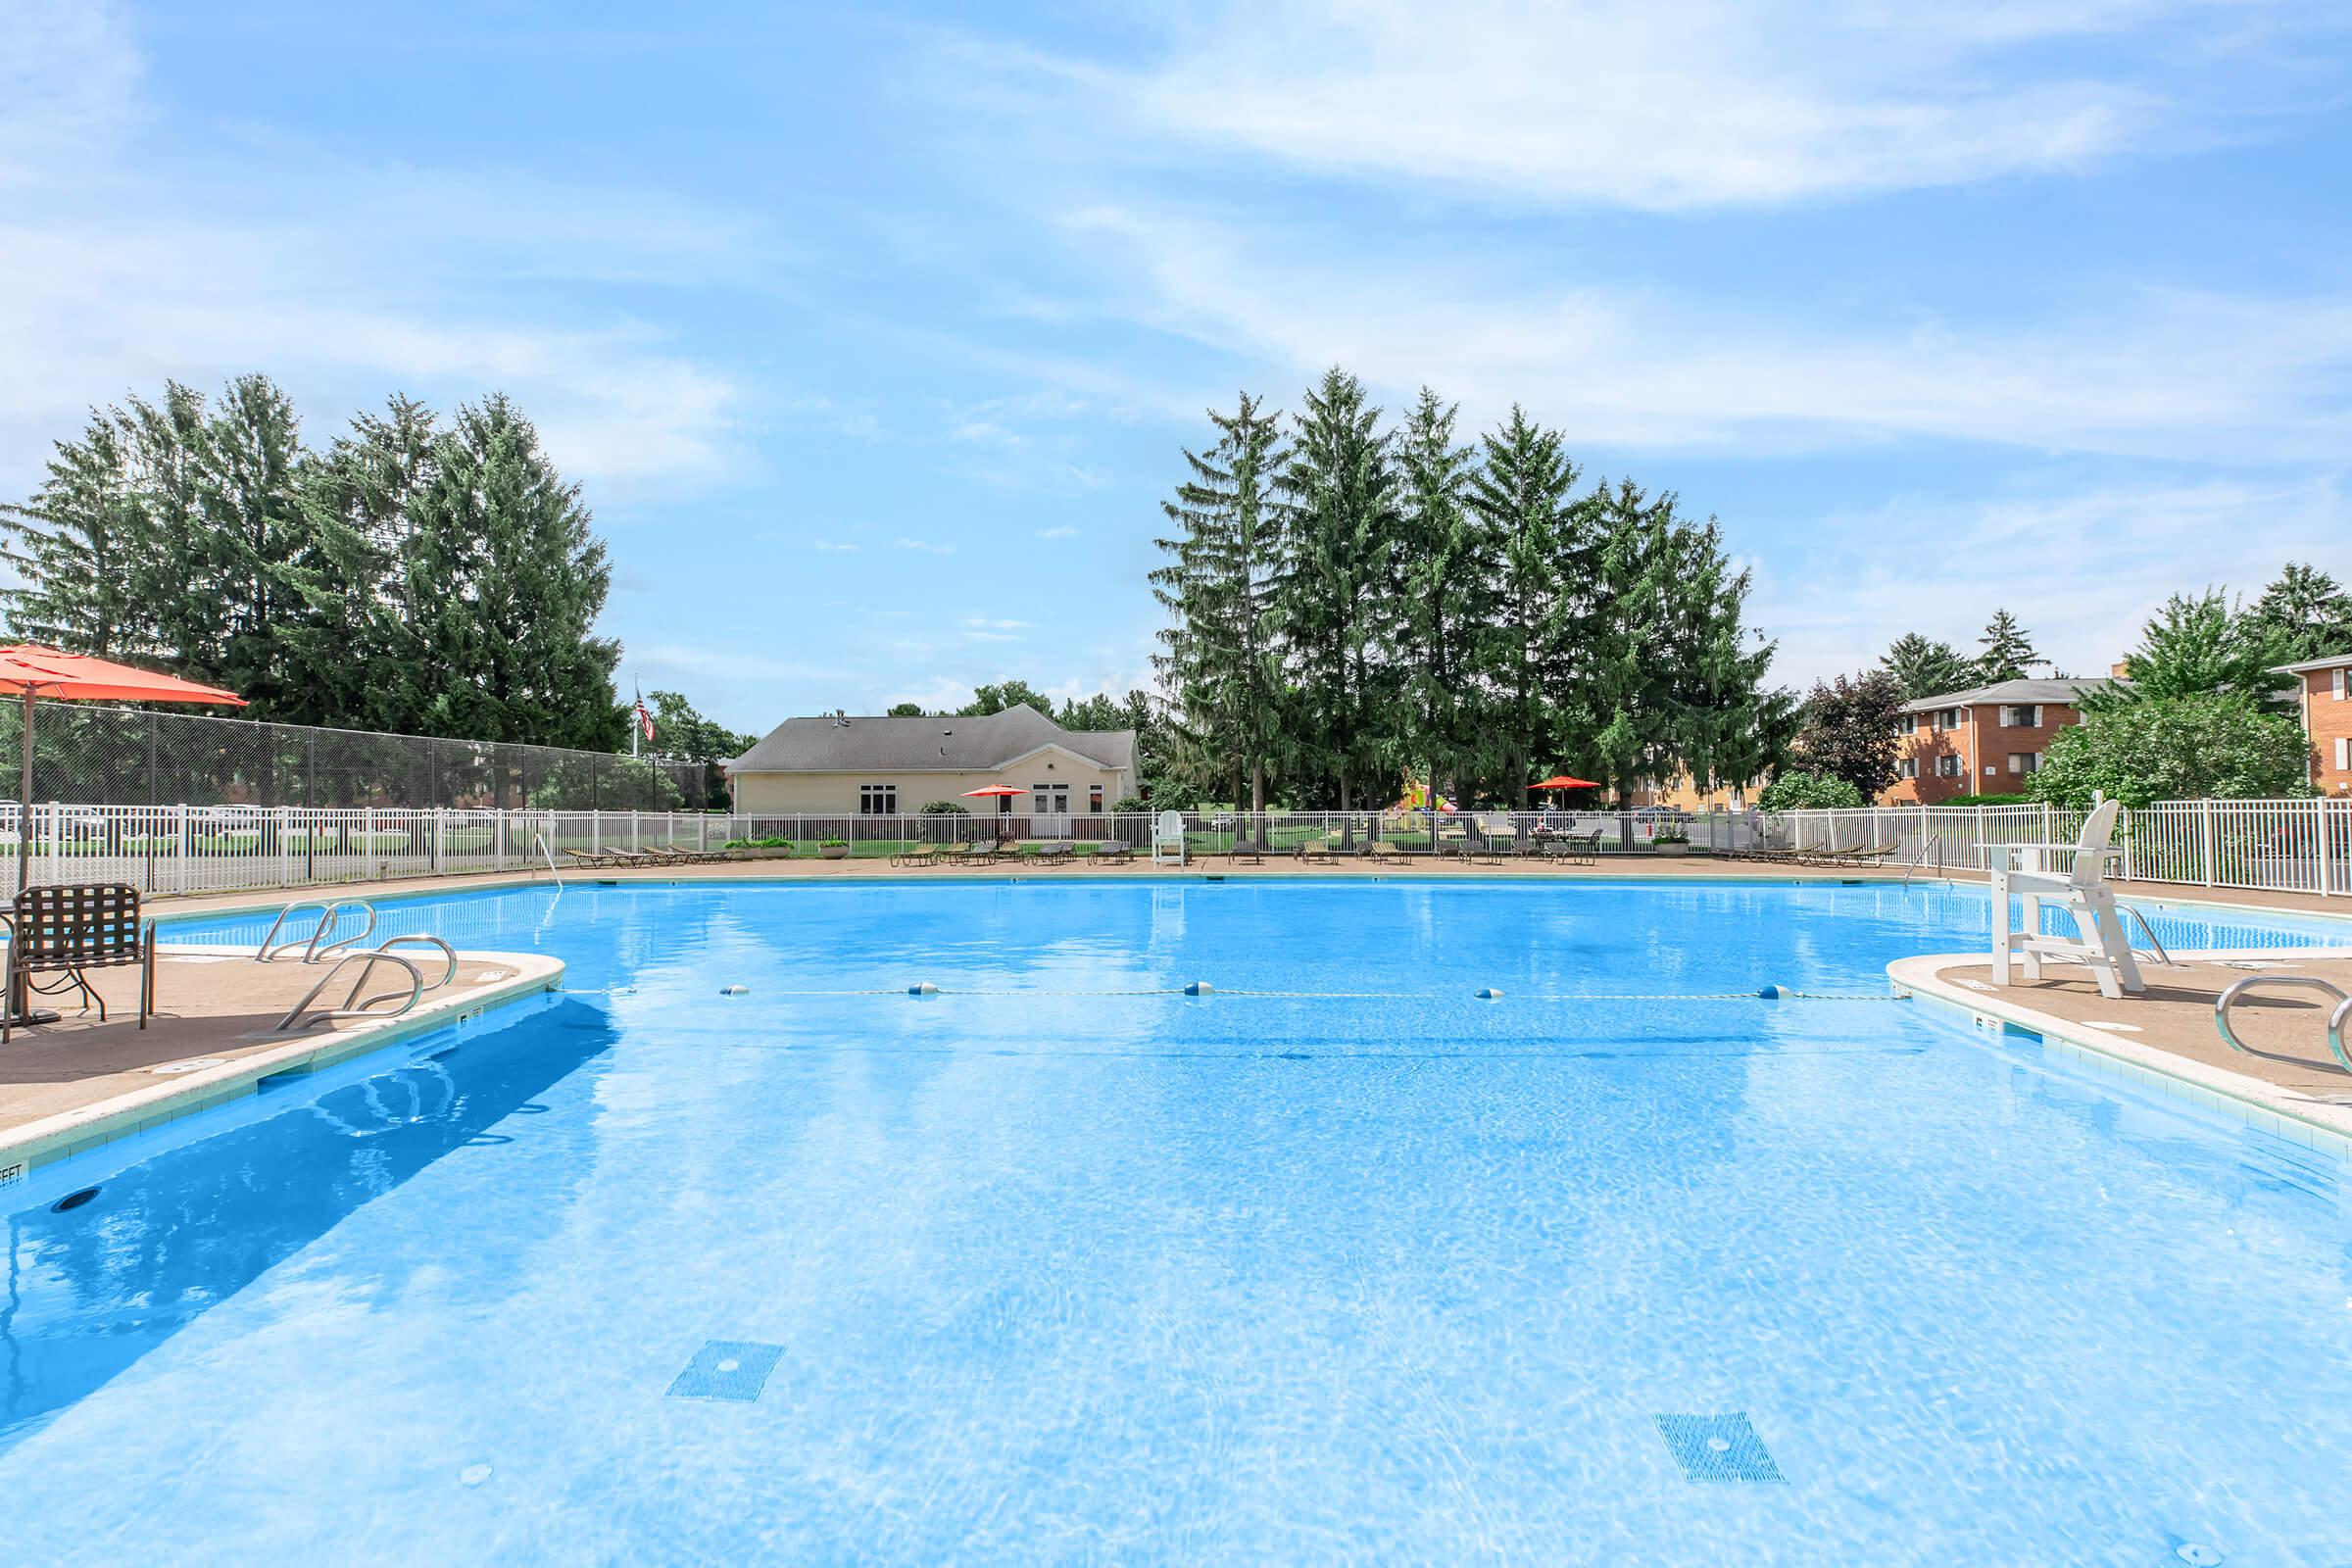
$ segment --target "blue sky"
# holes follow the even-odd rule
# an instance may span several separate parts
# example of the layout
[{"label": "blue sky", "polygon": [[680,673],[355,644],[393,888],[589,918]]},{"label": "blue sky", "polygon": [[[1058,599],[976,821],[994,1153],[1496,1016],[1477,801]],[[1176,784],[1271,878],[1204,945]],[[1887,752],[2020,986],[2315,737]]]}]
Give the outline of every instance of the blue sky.
[{"label": "blue sky", "polygon": [[294,393],[316,443],[397,388],[446,407],[503,387],[531,414],[612,542],[623,683],[683,688],[715,716],[758,730],[792,712],[951,699],[1009,674],[1066,693],[1146,683],[1156,613],[1143,580],[1183,444],[1243,387],[1286,405],[1328,363],[1354,368],[1392,409],[1427,380],[1482,425],[1518,401],[1564,430],[1591,476],[1628,474],[1722,520],[1790,683],[1864,663],[1905,629],[1966,642],[2004,604],[2072,670],[2102,670],[2165,593],[2214,582],[2252,591],[2290,557],[2352,574],[2352,11],[2286,0],[1724,0],[1720,3],[838,7],[276,5],[208,8],[0,1],[0,495],[26,491],[50,441],[124,391],[264,369]]}]

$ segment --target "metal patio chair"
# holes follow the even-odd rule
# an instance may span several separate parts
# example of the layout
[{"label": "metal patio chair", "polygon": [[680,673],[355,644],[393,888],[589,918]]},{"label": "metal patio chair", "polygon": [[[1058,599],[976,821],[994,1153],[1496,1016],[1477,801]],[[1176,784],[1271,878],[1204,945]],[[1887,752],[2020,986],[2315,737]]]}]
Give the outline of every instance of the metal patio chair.
[{"label": "metal patio chair", "polygon": [[[5,1006],[0,1006],[0,1043],[7,1041],[18,1018],[29,1015],[31,995],[61,996],[70,986],[80,993],[84,1009],[95,1003],[102,1023],[108,1015],[104,1001],[85,981],[88,968],[135,965],[141,969],[138,1027],[143,1030],[154,1005],[154,938],[152,922],[141,922],[139,891],[126,884],[29,886],[18,893],[10,909]],[[39,985],[32,977],[45,972],[66,977],[53,985]]]}]

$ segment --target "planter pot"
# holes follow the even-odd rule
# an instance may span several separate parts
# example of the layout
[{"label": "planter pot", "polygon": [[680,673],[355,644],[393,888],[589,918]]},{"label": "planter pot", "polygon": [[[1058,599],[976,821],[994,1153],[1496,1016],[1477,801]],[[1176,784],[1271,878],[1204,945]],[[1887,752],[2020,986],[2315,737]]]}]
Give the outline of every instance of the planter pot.
[{"label": "planter pot", "polygon": [[827,860],[846,858],[850,853],[850,847],[845,845],[820,846],[820,856]]},{"label": "planter pot", "polygon": [[1683,857],[1691,854],[1691,846],[1685,844],[1657,844],[1652,847],[1656,854],[1666,857]]}]

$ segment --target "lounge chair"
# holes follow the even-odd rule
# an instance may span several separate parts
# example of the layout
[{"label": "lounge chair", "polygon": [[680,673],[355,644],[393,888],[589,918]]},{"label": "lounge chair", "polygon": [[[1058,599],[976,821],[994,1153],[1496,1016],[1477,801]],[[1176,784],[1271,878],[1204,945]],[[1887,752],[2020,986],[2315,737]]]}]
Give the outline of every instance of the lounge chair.
[{"label": "lounge chair", "polygon": [[924,865],[935,863],[944,858],[946,847],[938,843],[924,843],[892,856],[889,860],[892,865],[902,867]]},{"label": "lounge chair", "polygon": [[1134,847],[1124,841],[1113,840],[1099,842],[1094,846],[1088,858],[1095,863],[1131,863],[1135,858]]},{"label": "lounge chair", "polygon": [[[95,1003],[102,1023],[107,1017],[105,1002],[88,984],[84,971],[89,968],[136,965],[140,970],[138,1027],[143,1030],[153,1009],[155,944],[153,921],[142,922],[139,892],[129,884],[35,885],[18,892],[9,914],[4,1011],[0,1011],[0,1042],[8,1039],[17,1018],[30,1018],[32,994],[56,995],[70,985],[82,997],[84,1010]],[[33,973],[62,973],[67,979],[54,987],[35,986]]]},{"label": "lounge chair", "polygon": [[1336,858],[1326,838],[1317,834],[1298,841],[1293,845],[1292,852],[1296,859],[1303,863],[1336,863]]},{"label": "lounge chair", "polygon": [[984,858],[991,861],[1009,859],[1018,859],[1022,858],[1022,843],[1018,838],[1010,836],[1000,836],[986,853]]},{"label": "lounge chair", "polygon": [[1366,858],[1380,863],[1400,862],[1404,857],[1402,851],[1392,842],[1375,838],[1366,843],[1363,854]]},{"label": "lounge chair", "polygon": [[1226,853],[1230,863],[1260,863],[1267,851],[1266,845],[1260,840],[1237,838]]},{"label": "lounge chair", "polygon": [[1887,858],[1899,853],[1899,843],[1887,843],[1864,849],[1859,848],[1843,852],[1833,863],[1851,866],[1870,866],[1882,863]]},{"label": "lounge chair", "polygon": [[951,864],[964,864],[983,863],[990,858],[991,846],[983,841],[971,840],[949,846],[938,858],[940,863]]},{"label": "lounge chair", "polygon": [[1032,864],[1059,864],[1071,861],[1076,858],[1077,846],[1074,842],[1065,840],[1047,844],[1028,858]]},{"label": "lounge chair", "polygon": [[608,868],[618,863],[612,857],[612,852],[598,851],[594,852],[567,848],[562,852],[577,868],[596,869]]}]

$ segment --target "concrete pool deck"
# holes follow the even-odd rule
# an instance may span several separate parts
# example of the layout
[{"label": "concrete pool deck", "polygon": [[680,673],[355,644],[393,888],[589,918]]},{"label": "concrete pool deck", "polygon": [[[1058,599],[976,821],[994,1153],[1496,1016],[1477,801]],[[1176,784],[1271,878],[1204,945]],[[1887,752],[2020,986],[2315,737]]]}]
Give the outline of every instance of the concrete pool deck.
[{"label": "concrete pool deck", "polygon": [[[1153,864],[1140,853],[1131,863],[1097,864],[1084,859],[1055,867],[1003,863],[981,868],[893,867],[882,858],[754,858],[676,866],[632,866],[591,870],[565,866],[561,875],[564,885],[688,884],[735,881],[829,880],[980,882],[1017,877],[1051,880],[1140,878],[1310,879],[1425,878],[1442,880],[1733,882],[1903,884],[1900,866],[1813,866],[1714,858],[1709,856],[1605,855],[1590,864],[1475,864],[1418,855],[1379,861],[1349,858],[1330,863],[1302,863],[1278,856],[1259,862],[1235,862],[1223,855],[1196,856],[1184,868]],[[163,916],[280,907],[291,900],[342,897],[386,900],[547,884],[544,867],[352,883],[301,889],[269,889],[149,896],[151,912]],[[2118,882],[2119,891],[2137,901],[2330,917],[2346,921],[2346,945],[2352,945],[2352,898],[2152,882]],[[1958,869],[1937,877],[1913,873],[1910,884],[1984,886],[1984,873]]]},{"label": "concrete pool deck", "polygon": [[[0,1054],[0,1180],[251,1093],[264,1077],[311,1071],[474,1014],[491,1005],[555,987],[564,968],[558,959],[532,954],[461,953],[457,975],[402,1016],[337,1020],[294,1034],[274,1033],[274,1025],[328,969],[285,958],[263,965],[246,951],[158,945],[154,1011],[144,1031],[137,1024],[137,970],[127,967],[89,971],[90,985],[105,999],[109,1019],[101,1024],[94,1008],[82,1015],[74,994],[43,999],[63,1014],[58,1023],[17,1030]],[[440,973],[440,955],[415,948],[428,981]],[[349,975],[318,1000],[337,1003],[349,991]],[[379,969],[376,989],[393,984]]]}]

